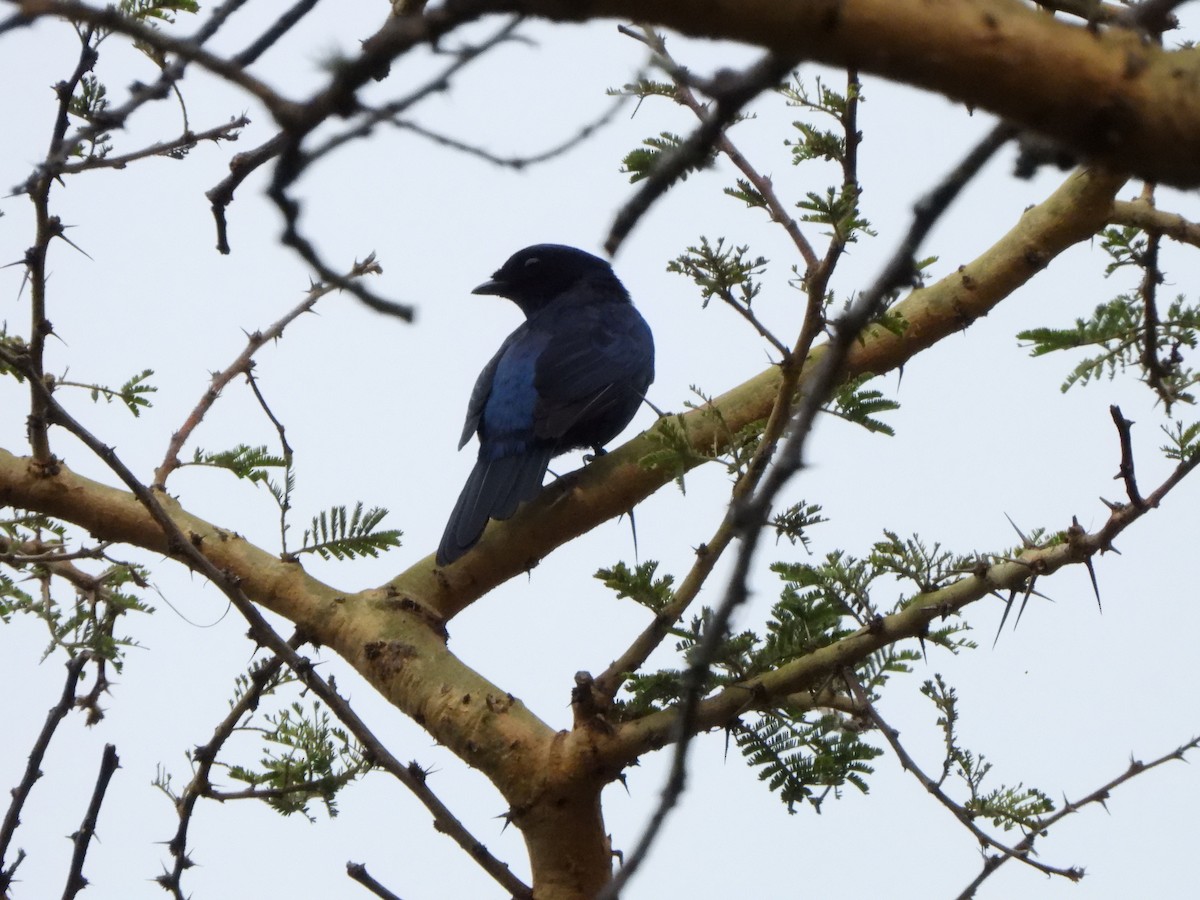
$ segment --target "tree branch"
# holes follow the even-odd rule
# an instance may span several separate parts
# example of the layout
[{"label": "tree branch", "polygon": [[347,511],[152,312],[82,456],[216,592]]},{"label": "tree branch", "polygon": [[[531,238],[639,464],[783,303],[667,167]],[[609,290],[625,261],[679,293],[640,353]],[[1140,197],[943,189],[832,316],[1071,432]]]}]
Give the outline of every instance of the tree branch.
[{"label": "tree branch", "polygon": [[62,900],[70,900],[89,884],[82,872],[88,848],[95,834],[99,811],[111,777],[119,766],[119,759],[114,745],[106,744],[102,757],[101,765],[96,784],[89,806],[79,830],[71,836],[74,845],[72,859]]}]

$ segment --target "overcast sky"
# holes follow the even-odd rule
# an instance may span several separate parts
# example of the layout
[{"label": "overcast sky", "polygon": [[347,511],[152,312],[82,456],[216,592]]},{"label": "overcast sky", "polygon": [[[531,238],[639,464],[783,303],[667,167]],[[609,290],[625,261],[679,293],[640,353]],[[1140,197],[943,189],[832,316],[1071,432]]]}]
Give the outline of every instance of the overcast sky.
[{"label": "overcast sky", "polygon": [[[375,251],[385,270],[372,289],[418,307],[414,325],[379,317],[348,296],[329,296],[257,357],[259,382],[298,456],[293,542],[316,511],[360,500],[392,510],[387,523],[405,530],[404,547],[373,561],[304,564],[314,575],[349,591],[377,585],[432,552],[475,450],[455,451],[470,385],[520,314],[510,303],[469,293],[517,248],[546,240],[599,251],[614,212],[632,192],[619,160],[646,135],[691,129],[690,115],[662,100],[626,110],[592,140],[554,161],[516,173],[387,128],[322,163],[301,182],[305,229],[335,269]],[[1136,281],[1122,272],[1105,282],[1101,254],[1076,247],[992,314],[879,383],[899,403],[893,439],[822,419],[790,497],[823,503],[829,523],[813,532],[813,559],[837,547],[864,556],[886,527],[964,553],[1007,549],[1019,541],[1005,515],[1023,529],[1099,526],[1122,491],[1110,402],[1133,420],[1143,489],[1166,474],[1151,392],[1127,379],[1059,393],[1074,358],[1031,359],[1014,337],[1023,328],[1067,324]],[[195,71],[182,86],[193,130],[248,112],[253,122],[236,145],[198,146],[184,162],[162,159],[71,179],[53,193],[53,206],[86,256],[59,242],[51,250],[49,370],[116,386],[141,369],[154,369],[154,407],[135,420],[122,408],[63,393],[64,402],[146,480],[212,372],[230,364],[250,330],[271,324],[303,297],[311,273],[277,242],[280,217],[262,196],[264,173],[245,182],[229,212],[232,255],[219,256],[205,192],[224,176],[229,157],[271,136],[270,118],[251,101]],[[960,690],[961,744],[994,762],[992,786],[1025,782],[1060,800],[1093,791],[1128,765],[1167,752],[1200,730],[1194,645],[1200,622],[1193,572],[1197,483],[1187,483],[1095,563],[1105,606],[1099,614],[1084,569],[1060,572],[992,649],[1002,604],[982,601],[966,611],[981,649],[953,658],[939,651],[891,686],[879,707],[926,770],[940,770],[940,731],[918,685],[940,671]],[[157,614],[125,623],[137,643],[95,729],[72,717],[60,728],[14,844],[27,850],[14,898],[57,896],[105,742],[122,756],[85,869],[92,900],[152,897],[176,823],[171,803],[149,786],[159,765],[187,783],[186,749],[207,740],[253,650],[222,595],[172,565],[129,551],[154,565]],[[790,815],[718,733],[694,742],[688,794],[627,897],[954,897],[978,872],[974,840],[888,754],[878,759],[870,791]],[[380,772],[342,794],[339,818],[281,819],[261,804],[199,804],[184,891],[197,898],[368,896],[343,873],[353,859],[406,899],[503,896],[399,785]],[[613,263],[655,333],[659,373],[649,396],[660,409],[680,410],[692,384],[717,395],[768,366],[768,348],[730,311],[701,299],[666,263],[703,235],[746,244],[773,261],[756,308],[783,335],[799,321],[787,238],[762,215],[720,194],[733,177],[726,165],[678,184],[639,226]],[[627,521],[607,523],[475,604],[451,624],[451,649],[555,727],[569,727],[573,673],[602,670],[647,622],[647,612],[608,593],[591,573],[634,555]],[[504,155],[535,153],[560,141],[607,108],[605,89],[630,81],[645,61],[641,48],[609,23],[579,26],[524,25],[531,43],[502,46],[418,110],[421,123]],[[986,883],[980,897],[1103,898],[1189,896],[1200,796],[1195,766],[1173,764],[1139,779],[1038,842],[1043,862],[1087,867],[1080,886],[1010,862]],[[906,227],[911,204],[993,124],[988,116],[867,77],[861,114],[863,207],[880,237],[854,246],[833,283],[840,296],[869,284]],[[72,71],[78,44],[67,26],[46,24],[0,37],[0,186],[22,183],[49,141],[56,83]],[[503,799],[327,652],[325,668],[398,757],[435,767],[431,786],[491,850],[528,878],[520,835],[502,828]],[[0,787],[15,786],[38,727],[61,690],[61,655],[43,661],[44,627],[22,618],[0,629]],[[1048,170],[1029,182],[1014,180],[1007,150],[963,196],[926,242],[935,279],[977,255],[1066,177]],[[669,485],[637,509],[640,556],[679,576],[718,523],[729,484],[722,468],[689,474],[687,496]],[[384,4],[323,4],[254,70],[292,98],[323,83],[322,63],[378,28]],[[191,512],[278,550],[278,520],[269,495],[222,472],[184,469],[170,487]],[[791,202],[834,181],[822,167],[792,168],[784,143],[797,112],[767,96],[732,137]],[[616,849],[631,849],[659,794],[666,756],[659,753],[605,793],[605,819]],[[274,430],[243,385],[231,385],[185,451],[275,442]],[[810,559],[802,549],[765,543],[738,627],[760,630],[779,589],[768,561]],[[33,241],[31,204],[21,196],[0,199],[0,262],[16,261]],[[148,106],[114,139],[118,153],[180,131],[179,105]],[[129,81],[155,77],[146,59],[111,37],[97,71],[119,102]],[[744,47],[672,39],[679,61],[703,74],[754,59]],[[24,454],[24,388],[0,379],[0,446]],[[0,270],[0,316],[12,333],[27,334],[28,300],[19,265]],[[371,97],[400,96],[446,63],[423,53],[397,65]],[[276,9],[248,4],[212,49],[242,48]],[[1194,296],[1200,276],[1193,257],[1169,247],[1166,291]],[[55,449],[75,471],[112,483],[104,466],[65,434],[54,433]],[[1159,205],[1199,219],[1197,198],[1163,191]],[[259,751],[249,738],[229,747],[251,762]],[[643,409],[627,436],[653,422]]]}]

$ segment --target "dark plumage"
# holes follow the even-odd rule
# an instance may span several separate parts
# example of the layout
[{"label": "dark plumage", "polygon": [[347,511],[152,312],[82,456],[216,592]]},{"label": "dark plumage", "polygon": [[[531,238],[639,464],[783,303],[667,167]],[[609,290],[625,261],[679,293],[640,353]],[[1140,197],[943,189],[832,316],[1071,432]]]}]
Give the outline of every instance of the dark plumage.
[{"label": "dark plumage", "polygon": [[551,458],[576,448],[591,448],[597,453],[631,421],[654,377],[654,350],[651,332],[607,262],[575,248],[542,243],[519,251],[472,293],[497,295],[513,300],[527,318],[504,342],[478,378],[470,399],[459,449],[477,432],[480,440],[479,457],[450,516],[436,556],[439,566],[453,562],[475,545],[489,520],[511,518],[520,504],[538,494]]}]

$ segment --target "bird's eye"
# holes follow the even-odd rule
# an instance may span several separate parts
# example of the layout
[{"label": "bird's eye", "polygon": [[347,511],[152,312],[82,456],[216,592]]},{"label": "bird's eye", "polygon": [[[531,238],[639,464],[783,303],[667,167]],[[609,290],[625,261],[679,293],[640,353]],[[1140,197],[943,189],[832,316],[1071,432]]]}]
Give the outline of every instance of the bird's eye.
[{"label": "bird's eye", "polygon": [[540,265],[541,261],[539,257],[531,257],[524,262],[524,267],[529,268]]}]

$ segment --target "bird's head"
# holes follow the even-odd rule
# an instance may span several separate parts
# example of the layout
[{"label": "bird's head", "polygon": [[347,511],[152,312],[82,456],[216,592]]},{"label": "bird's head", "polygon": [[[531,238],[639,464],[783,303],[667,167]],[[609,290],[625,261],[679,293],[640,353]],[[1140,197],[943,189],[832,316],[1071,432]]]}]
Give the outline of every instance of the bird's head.
[{"label": "bird's head", "polygon": [[495,295],[507,298],[515,302],[528,316],[580,282],[586,281],[618,289],[624,295],[624,290],[606,260],[570,246],[551,244],[538,244],[523,249],[515,253],[493,274],[491,279],[473,289],[472,293]]}]

